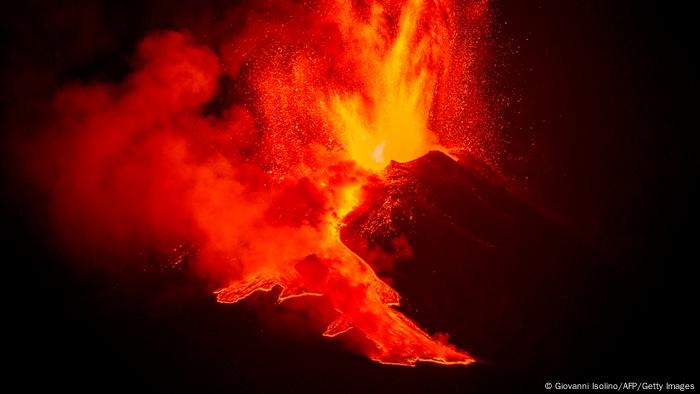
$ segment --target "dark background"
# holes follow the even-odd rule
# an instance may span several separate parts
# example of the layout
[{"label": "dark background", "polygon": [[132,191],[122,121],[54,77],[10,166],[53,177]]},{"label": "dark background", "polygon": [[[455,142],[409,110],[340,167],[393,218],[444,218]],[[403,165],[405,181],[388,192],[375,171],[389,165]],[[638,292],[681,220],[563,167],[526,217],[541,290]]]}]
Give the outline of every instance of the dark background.
[{"label": "dark background", "polygon": [[[382,366],[347,351],[335,342],[319,340],[314,333],[287,334],[259,317],[270,301],[263,295],[239,305],[219,305],[197,280],[182,272],[144,272],[105,277],[100,273],[74,269],[52,240],[46,196],[36,195],[15,166],[11,145],[4,146],[2,200],[4,287],[7,309],[4,315],[6,357],[13,375],[27,387],[60,387],[89,390],[154,388],[181,391],[271,391],[415,391],[419,392],[540,390],[546,380],[566,382],[648,380],[693,383],[697,305],[694,296],[696,252],[693,137],[697,129],[691,110],[697,90],[692,59],[695,49],[690,10],[680,5],[603,0],[494,2],[494,37],[497,47],[494,89],[513,99],[500,113],[507,150],[500,164],[502,171],[526,188],[531,200],[577,230],[615,271],[612,280],[591,285],[605,294],[593,325],[573,329],[572,341],[585,337],[585,346],[543,369],[525,357],[517,368],[493,362],[462,368],[423,365],[414,369]],[[69,81],[119,80],[128,72],[134,47],[145,34],[155,29],[197,28],[227,7],[226,2],[98,2],[22,1],[2,4],[2,118],[4,136],[30,135],[56,88]]]}]

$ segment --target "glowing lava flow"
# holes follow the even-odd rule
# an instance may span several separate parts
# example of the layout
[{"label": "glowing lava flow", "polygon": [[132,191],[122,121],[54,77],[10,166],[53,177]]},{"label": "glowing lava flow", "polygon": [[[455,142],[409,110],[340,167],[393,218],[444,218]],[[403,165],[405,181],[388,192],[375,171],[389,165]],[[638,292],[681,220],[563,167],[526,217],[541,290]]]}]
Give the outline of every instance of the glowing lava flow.
[{"label": "glowing lava flow", "polygon": [[[336,212],[330,214],[325,225],[325,238],[318,241],[319,253],[309,256],[284,270],[255,272],[217,292],[219,303],[236,303],[258,290],[269,291],[278,285],[283,288],[278,301],[301,296],[326,296],[340,315],[327,328],[323,336],[334,337],[354,328],[361,331],[374,345],[374,349],[364,349],[371,358],[384,364],[413,365],[417,361],[426,361],[447,364],[468,364],[474,361],[468,354],[426,334],[416,324],[392,307],[399,305],[400,295],[379,278],[368,264],[344,245],[340,239],[339,232],[341,224],[338,213],[352,210],[357,199],[345,200],[346,205],[341,204]],[[345,192],[360,191],[354,186],[347,186]]]},{"label": "glowing lava flow", "polygon": [[[323,335],[331,338],[352,329],[358,329],[375,347],[365,350],[372,359],[387,364],[414,365],[417,360],[448,364],[468,364],[474,361],[468,354],[423,332],[416,324],[392,307],[399,304],[399,294],[379,278],[369,265],[342,243],[339,233],[344,217],[361,203],[361,187],[372,173],[379,173],[391,160],[409,161],[440,147],[427,125],[441,63],[449,58],[445,15],[448,11],[444,3],[411,0],[404,5],[401,11],[395,38],[391,40],[383,7],[377,3],[371,6],[368,22],[358,21],[349,2],[339,2],[337,23],[358,63],[362,65],[361,91],[318,94],[321,110],[340,134],[339,140],[350,160],[365,170],[355,168],[354,181],[336,186],[329,194],[332,208],[323,220],[316,252],[292,264],[272,270],[264,269],[250,272],[217,293],[219,303],[234,303],[259,290],[270,291],[277,285],[283,288],[278,301],[301,296],[323,296],[328,298],[339,315],[327,328]],[[327,184],[324,179],[316,184]]]}]

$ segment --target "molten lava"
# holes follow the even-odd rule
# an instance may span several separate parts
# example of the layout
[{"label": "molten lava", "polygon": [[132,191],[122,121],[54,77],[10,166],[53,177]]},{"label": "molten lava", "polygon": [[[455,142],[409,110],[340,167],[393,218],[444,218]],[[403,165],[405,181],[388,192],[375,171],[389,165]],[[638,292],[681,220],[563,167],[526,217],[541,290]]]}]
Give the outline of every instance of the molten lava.
[{"label": "molten lava", "polygon": [[[325,297],[335,310],[323,335],[331,338],[353,329],[368,340],[363,352],[380,363],[414,365],[417,360],[448,364],[468,364],[474,360],[439,337],[430,336],[395,308],[401,296],[340,239],[345,217],[362,204],[368,184],[382,183],[382,170],[392,161],[411,161],[432,150],[467,149],[467,138],[458,134],[471,132],[461,120],[435,116],[481,105],[473,76],[478,53],[468,53],[480,39],[457,34],[454,29],[483,30],[487,11],[486,1],[468,2],[457,7],[445,0],[353,2],[337,0],[303,4],[281,1],[277,6],[246,9],[246,26],[217,49],[220,56],[181,33],[157,33],[145,39],[139,49],[140,68],[122,83],[64,87],[53,102],[57,117],[41,145],[46,164],[43,175],[53,192],[56,221],[65,240],[74,247],[124,251],[133,255],[147,247],[164,253],[184,240],[196,246],[196,270],[224,287],[216,292],[219,303],[236,303],[255,292],[283,288],[278,301],[301,296]],[[223,75],[232,80],[243,98],[231,105],[216,104]],[[484,112],[475,112],[470,122],[477,125]]]}]

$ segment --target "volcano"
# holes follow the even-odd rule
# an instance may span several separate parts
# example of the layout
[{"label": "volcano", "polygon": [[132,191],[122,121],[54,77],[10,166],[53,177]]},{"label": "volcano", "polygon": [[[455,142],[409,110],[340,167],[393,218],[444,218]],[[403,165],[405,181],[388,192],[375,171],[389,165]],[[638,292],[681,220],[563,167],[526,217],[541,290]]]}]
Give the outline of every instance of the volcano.
[{"label": "volcano", "polygon": [[[453,344],[459,349],[468,349],[479,365],[494,365],[514,373],[550,373],[567,365],[573,353],[583,351],[600,315],[607,288],[619,275],[608,260],[570,226],[540,208],[520,189],[491,166],[467,154],[452,154],[433,151],[417,159],[406,163],[391,162],[365,192],[367,198],[344,219],[340,234],[342,242],[368,264],[383,282],[390,284],[400,296],[393,308],[410,319],[431,336]],[[236,325],[246,310],[257,309],[265,327],[287,343],[291,331],[297,346],[324,354],[334,341],[314,336],[333,328],[324,313],[319,322],[309,325],[309,310],[332,309],[319,293],[284,299],[284,290],[272,283],[265,287],[246,290],[249,298],[234,310],[227,309],[198,319]],[[366,353],[363,334],[349,325],[328,337],[339,337],[345,345]]]},{"label": "volcano", "polygon": [[[452,366],[444,373],[420,363],[415,372],[382,371],[400,380],[428,382],[438,377],[446,387],[454,387],[456,381],[492,382],[503,374],[513,375],[548,374],[566,367],[573,354],[585,350],[610,282],[617,277],[610,264],[572,229],[542,210],[497,170],[467,154],[450,154],[434,151],[407,163],[391,162],[367,189],[365,201],[345,217],[340,234],[343,243],[371,266],[380,279],[400,293],[399,306],[392,306],[432,337],[452,344],[458,349],[468,349],[476,363],[468,367]],[[187,381],[210,381],[214,386],[256,375],[258,366],[283,374],[278,382],[245,381],[252,386],[267,387],[289,384],[304,386],[297,380],[308,369],[334,374],[338,368],[360,371],[340,379],[347,385],[356,386],[352,376],[374,376],[382,367],[363,358],[367,344],[362,332],[350,328],[330,338],[321,336],[330,322],[324,310],[332,310],[327,299],[313,295],[289,298],[279,303],[282,289],[273,286],[233,305],[215,303],[206,283],[193,276],[187,268],[192,254],[177,252],[173,257],[184,260],[180,266],[126,272],[115,282],[114,278],[102,279],[91,291],[92,306],[115,333],[108,336],[128,352],[147,355],[130,368],[147,369],[150,363],[161,363],[160,371],[186,371]],[[171,376],[148,378],[178,384]]]},{"label": "volcano", "polygon": [[[601,301],[601,291],[614,274],[604,258],[574,230],[528,201],[526,193],[514,186],[491,167],[467,155],[456,155],[456,160],[440,152],[433,151],[418,159],[405,163],[392,162],[383,172],[384,182],[365,204],[349,215],[342,235],[345,242],[372,265],[382,275],[386,275],[403,298],[400,308],[430,332],[447,332],[458,347],[469,349],[478,360],[517,369],[546,369],[562,363],[573,350],[574,337],[582,335],[581,327],[587,327]],[[412,249],[412,257],[388,267],[376,261],[376,249],[392,251],[396,238],[405,239]]]},{"label": "volcano", "polygon": [[[401,295],[362,258],[342,241],[341,231],[348,225],[347,215],[360,207],[384,182],[381,172],[392,160],[407,162],[430,152],[474,148],[484,154],[494,126],[482,90],[485,80],[476,79],[486,60],[489,2],[476,0],[459,7],[447,0],[353,3],[325,0],[316,5],[279,3],[272,9],[247,4],[235,12],[246,15],[245,28],[220,43],[201,42],[188,31],[153,31],[137,45],[133,70],[117,82],[100,81],[62,86],[51,100],[51,121],[41,122],[41,137],[22,142],[24,166],[40,190],[50,196],[51,218],[57,239],[78,263],[96,264],[118,271],[129,265],[143,270],[151,256],[173,255],[165,266],[184,267],[206,281],[220,303],[234,304],[258,292],[281,288],[275,302],[304,297],[307,313],[324,326],[323,335],[332,338],[353,330],[352,347],[379,363],[413,366],[418,362],[467,365],[475,361],[466,349],[456,348],[443,333],[429,334],[399,310]],[[385,265],[410,255],[411,245],[404,242],[402,250],[382,252]],[[325,306],[306,300],[318,296]],[[464,112],[469,112],[469,124],[462,124]],[[400,247],[402,237],[391,241]]]}]

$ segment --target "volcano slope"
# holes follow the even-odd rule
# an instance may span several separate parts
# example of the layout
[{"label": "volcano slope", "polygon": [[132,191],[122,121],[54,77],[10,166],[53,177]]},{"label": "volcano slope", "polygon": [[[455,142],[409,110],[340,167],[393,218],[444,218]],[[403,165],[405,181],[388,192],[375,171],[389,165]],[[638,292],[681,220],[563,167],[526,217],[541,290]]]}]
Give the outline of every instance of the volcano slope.
[{"label": "volcano slope", "polygon": [[[385,170],[383,182],[368,193],[372,197],[348,217],[342,235],[343,241],[371,264],[402,296],[400,309],[431,333],[449,333],[451,343],[468,351],[481,362],[524,373],[550,373],[563,370],[575,360],[576,353],[588,351],[592,333],[602,312],[600,306],[615,272],[602,256],[569,226],[553,218],[508,185],[508,181],[488,166],[465,155],[455,160],[440,152],[433,151],[418,159],[405,163],[392,162]],[[392,263],[391,256],[397,254],[412,256]],[[412,253],[406,253],[406,240]]]},{"label": "volcano slope", "polygon": [[[600,348],[610,344],[602,311],[614,274],[610,266],[578,236],[509,189],[504,179],[481,163],[465,156],[457,161],[434,151],[410,163],[392,163],[368,191],[368,199],[347,217],[341,235],[344,243],[369,263],[402,296],[400,310],[430,334],[448,333],[452,344],[474,356],[479,362],[466,366],[420,365],[415,368],[383,365],[348,350],[344,341],[320,336],[328,322],[316,322],[294,303],[313,302],[316,297],[292,299],[276,306],[277,291],[259,292],[242,302],[233,305],[216,303],[211,284],[190,272],[186,258],[176,270],[161,268],[164,256],[153,256],[153,268],[127,271],[117,276],[67,271],[68,261],[49,244],[19,250],[17,258],[43,268],[44,276],[34,275],[36,286],[45,290],[28,294],[27,303],[45,306],[40,314],[33,308],[22,309],[22,318],[29,324],[23,335],[33,339],[23,342],[23,351],[17,363],[46,371],[46,381],[76,384],[87,389],[108,381],[125,388],[135,385],[180,391],[209,391],[243,387],[266,392],[273,390],[316,392],[341,391],[463,392],[467,387],[477,392],[510,391],[525,381],[540,389],[543,378],[597,364]],[[16,234],[35,234],[34,223]],[[72,378],[75,371],[81,371],[81,381]],[[64,354],[72,354],[70,361],[63,360]]]}]

